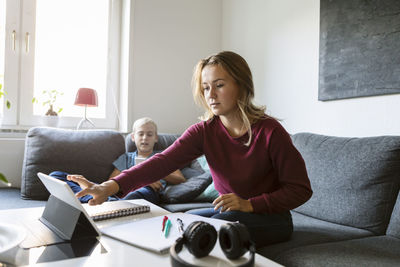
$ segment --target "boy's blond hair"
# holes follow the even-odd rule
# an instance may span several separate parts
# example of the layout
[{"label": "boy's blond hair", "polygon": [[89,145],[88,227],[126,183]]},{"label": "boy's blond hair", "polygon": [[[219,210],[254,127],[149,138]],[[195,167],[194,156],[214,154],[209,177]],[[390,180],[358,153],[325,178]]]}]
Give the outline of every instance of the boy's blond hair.
[{"label": "boy's blond hair", "polygon": [[132,133],[134,134],[137,128],[138,128],[146,124],[152,124],[155,128],[155,134],[157,134],[157,126],[156,124],[151,118],[147,117],[142,117],[144,118],[137,119],[134,123],[132,127]]}]

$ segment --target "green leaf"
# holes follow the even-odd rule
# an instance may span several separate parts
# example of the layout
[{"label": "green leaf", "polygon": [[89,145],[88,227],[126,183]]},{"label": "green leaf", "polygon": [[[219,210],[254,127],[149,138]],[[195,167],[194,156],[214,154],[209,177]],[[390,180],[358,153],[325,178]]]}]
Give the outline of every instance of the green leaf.
[{"label": "green leaf", "polygon": [[59,108],[58,113],[62,112],[63,108]]},{"label": "green leaf", "polygon": [[11,185],[4,175],[1,173],[0,174],[0,181],[7,185],[7,186],[11,186]]},{"label": "green leaf", "polygon": [[11,105],[10,101],[8,99],[6,102],[7,109],[10,109]]}]

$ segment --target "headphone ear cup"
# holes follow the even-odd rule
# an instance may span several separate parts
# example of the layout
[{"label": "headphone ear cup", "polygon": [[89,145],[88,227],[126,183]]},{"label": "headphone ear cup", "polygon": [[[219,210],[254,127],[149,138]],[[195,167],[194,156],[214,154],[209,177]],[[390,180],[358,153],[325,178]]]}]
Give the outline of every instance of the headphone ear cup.
[{"label": "headphone ear cup", "polygon": [[184,237],[186,241],[185,244],[186,247],[191,254],[198,258],[200,258],[208,255],[213,248],[216,242],[217,237],[217,233],[214,227],[210,224],[205,222],[199,221],[195,221],[190,224],[184,233]]},{"label": "headphone ear cup", "polygon": [[226,257],[230,259],[236,259],[240,257],[245,254],[248,250],[250,242],[250,236],[248,231],[245,225],[238,223],[228,223],[220,227],[219,234],[219,242],[222,250]]}]

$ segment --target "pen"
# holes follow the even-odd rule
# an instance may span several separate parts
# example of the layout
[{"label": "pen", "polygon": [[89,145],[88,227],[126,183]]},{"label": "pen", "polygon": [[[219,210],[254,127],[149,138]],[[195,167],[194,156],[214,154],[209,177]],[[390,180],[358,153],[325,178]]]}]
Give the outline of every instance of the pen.
[{"label": "pen", "polygon": [[172,224],[170,220],[168,219],[167,219],[165,227],[164,236],[167,237],[168,237],[170,230],[170,228]]},{"label": "pen", "polygon": [[184,232],[183,226],[184,227],[183,221],[179,218],[177,218],[178,225],[178,229],[181,234]]},{"label": "pen", "polygon": [[168,219],[167,215],[166,217],[165,215],[162,222],[162,231],[164,231],[166,223]]}]

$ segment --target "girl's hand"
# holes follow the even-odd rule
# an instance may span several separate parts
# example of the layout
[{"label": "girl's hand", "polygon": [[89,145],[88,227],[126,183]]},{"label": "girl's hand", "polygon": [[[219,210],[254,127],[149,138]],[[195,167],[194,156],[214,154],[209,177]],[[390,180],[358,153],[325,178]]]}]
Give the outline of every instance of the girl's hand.
[{"label": "girl's hand", "polygon": [[155,191],[156,192],[157,192],[161,189],[162,189],[163,186],[161,182],[159,181],[157,181],[148,185]]},{"label": "girl's hand", "polygon": [[87,195],[92,195],[93,199],[89,200],[88,205],[97,205],[101,204],[106,201],[107,201],[108,197],[118,192],[119,190],[119,185],[115,181],[111,180],[106,181],[101,184],[96,184],[88,180],[81,175],[68,175],[67,178],[69,180],[78,183],[82,189],[82,191],[78,192],[76,195],[77,198]]},{"label": "girl's hand", "polygon": [[217,210],[221,207],[221,212],[227,211],[231,211],[235,210],[245,212],[253,212],[254,210],[249,200],[243,199],[233,193],[232,193],[221,195],[213,201],[213,205],[215,205],[214,209]]}]

